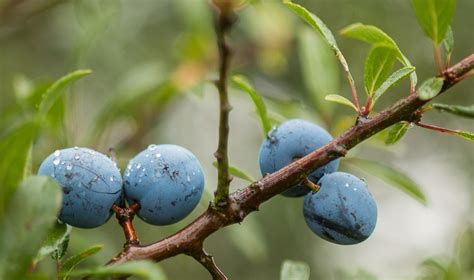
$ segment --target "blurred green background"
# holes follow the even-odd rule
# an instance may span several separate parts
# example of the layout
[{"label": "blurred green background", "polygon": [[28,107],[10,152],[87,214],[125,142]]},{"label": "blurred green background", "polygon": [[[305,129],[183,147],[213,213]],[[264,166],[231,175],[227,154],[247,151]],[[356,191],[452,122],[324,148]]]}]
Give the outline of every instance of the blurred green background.
[{"label": "blurred green background", "polygon": [[[53,112],[56,116],[34,146],[34,171],[45,157],[56,149],[72,146],[86,146],[105,153],[113,146],[120,167],[124,168],[131,157],[151,144],[174,143],[190,149],[200,160],[205,170],[207,191],[199,207],[186,219],[172,226],[155,227],[136,220],[137,231],[142,242],[146,244],[171,234],[191,221],[206,209],[216,184],[216,171],[212,164],[217,142],[218,99],[216,90],[209,81],[216,78],[216,51],[211,8],[206,0],[77,0],[73,1],[41,0],[0,0],[0,129],[2,133],[31,114],[39,100],[33,91],[75,69],[93,69],[93,74],[76,83],[55,106]],[[280,266],[284,259],[302,260],[311,266],[311,279],[458,279],[472,276],[474,151],[472,144],[460,139],[413,127],[399,145],[387,147],[374,138],[351,151],[349,155],[382,162],[403,171],[420,184],[429,202],[425,206],[366,172],[362,173],[346,164],[341,167],[365,178],[378,203],[379,213],[377,228],[369,240],[359,245],[341,246],[322,241],[307,228],[303,219],[301,199],[275,197],[242,223],[222,230],[208,239],[204,245],[231,279],[278,279]],[[240,9],[238,23],[232,33],[231,43],[234,50],[232,73],[246,75],[264,97],[275,123],[294,116],[312,120],[327,128],[335,136],[351,125],[355,116],[348,109],[320,101],[322,96],[334,92],[349,97],[349,88],[334,57],[317,36],[279,1],[262,0]],[[436,75],[431,42],[425,38],[408,0],[385,1],[313,0],[298,2],[319,16],[336,35],[338,30],[354,22],[361,22],[378,26],[392,37],[415,66],[420,80]],[[230,162],[259,179],[258,150],[263,137],[253,105],[245,93],[232,89],[230,98],[234,109],[231,113]],[[104,249],[88,263],[104,263],[120,250],[123,243],[122,231],[112,218],[106,226],[90,230],[73,229],[70,251],[75,252],[95,243],[105,244]],[[453,25],[455,48],[452,61],[456,62],[474,51],[473,21],[474,1],[462,0],[458,2]],[[363,68],[368,46],[351,39],[335,36],[350,65],[359,90],[359,97],[363,97]],[[170,279],[208,279],[208,273],[188,256],[179,256],[160,263]],[[473,79],[459,84],[437,101],[451,104],[474,104]],[[473,122],[432,111],[427,114],[423,121],[453,128],[474,130]],[[378,110],[407,94],[408,82],[404,81],[382,99],[377,106]],[[233,190],[247,186],[247,182],[235,179],[232,185]],[[52,262],[44,261],[39,270],[54,271]],[[421,262],[431,258],[432,262],[420,267]]]}]

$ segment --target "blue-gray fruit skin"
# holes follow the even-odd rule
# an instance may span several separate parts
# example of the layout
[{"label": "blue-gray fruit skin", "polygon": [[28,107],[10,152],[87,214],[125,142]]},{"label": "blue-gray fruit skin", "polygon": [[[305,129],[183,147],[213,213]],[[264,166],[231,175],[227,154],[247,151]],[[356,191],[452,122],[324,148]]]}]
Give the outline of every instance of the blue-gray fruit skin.
[{"label": "blue-gray fruit skin", "polygon": [[90,149],[74,147],[56,151],[45,159],[41,165],[38,172],[39,175],[49,176],[55,179],[63,189],[63,200],[59,218],[63,222],[75,227],[84,228],[93,228],[105,224],[112,214],[111,208],[114,203],[119,200],[122,192],[122,178],[120,172],[115,163],[106,156]]},{"label": "blue-gray fruit skin", "polygon": [[152,145],[145,150],[136,155],[129,163],[124,173],[124,186],[125,196],[129,203],[138,202],[141,207],[137,214],[141,219],[148,223],[155,225],[166,225],[178,222],[191,213],[200,201],[204,187],[204,176],[201,165],[196,157],[188,150],[180,146],[167,144],[161,145]]},{"label": "blue-gray fruit skin", "polygon": [[[267,174],[275,172],[299,158],[303,157],[313,151],[329,143],[332,139],[331,135],[324,129],[308,121],[297,119],[293,119],[285,122],[271,131],[261,146],[259,156],[260,169],[263,176]],[[340,164],[338,159],[330,162],[324,166],[317,169],[308,176],[308,179],[315,183],[325,174],[335,172]],[[281,194],[288,197],[300,197],[305,195],[311,190],[307,187],[302,185],[296,185]]]},{"label": "blue-gray fruit skin", "polygon": [[377,209],[376,204],[364,181],[350,174],[342,172],[337,172],[323,176],[319,182],[320,187],[319,191],[308,193],[304,201],[303,213],[307,224],[314,233],[326,240],[337,244],[346,245],[358,244],[368,238],[373,231],[375,227],[377,219]]}]

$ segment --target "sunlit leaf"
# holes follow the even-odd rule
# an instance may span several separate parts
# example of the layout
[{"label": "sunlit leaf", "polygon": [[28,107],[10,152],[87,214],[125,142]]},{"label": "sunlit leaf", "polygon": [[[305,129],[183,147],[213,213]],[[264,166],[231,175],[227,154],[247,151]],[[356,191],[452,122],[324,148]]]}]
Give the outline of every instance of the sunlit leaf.
[{"label": "sunlit leaf", "polygon": [[372,95],[382,84],[386,80],[390,74],[397,55],[396,50],[390,47],[386,47],[386,45],[375,45],[370,51],[365,62],[364,75],[364,81],[366,90],[368,95]]},{"label": "sunlit leaf", "polygon": [[12,197],[10,198],[5,217],[0,222],[0,279],[23,279],[22,276],[26,271],[40,248],[49,230],[55,223],[57,214],[61,205],[62,190],[52,178],[39,176],[32,176],[23,181]]},{"label": "sunlit leaf", "polygon": [[47,237],[38,253],[36,257],[35,262],[37,262],[44,258],[45,256],[50,255],[54,260],[58,261],[63,257],[66,252],[68,246],[71,229],[71,226],[60,222],[56,222],[56,223],[49,231]]},{"label": "sunlit leaf", "polygon": [[407,131],[409,127],[409,123],[407,122],[400,122],[393,125],[389,128],[387,137],[385,141],[385,144],[390,145],[392,145],[398,142],[404,136]]},{"label": "sunlit leaf", "polygon": [[256,92],[249,82],[245,77],[240,75],[232,76],[232,82],[241,90],[247,93],[251,98],[256,108],[256,110],[261,122],[264,135],[266,135],[271,129],[271,124],[268,118],[267,111],[265,104],[263,100],[260,95]]},{"label": "sunlit leaf", "polygon": [[372,99],[372,107],[373,107],[378,99],[388,90],[394,86],[404,78],[409,75],[409,74],[414,72],[415,68],[413,67],[405,67],[403,68],[398,70],[391,74],[374,93]]},{"label": "sunlit leaf", "polygon": [[411,0],[417,18],[425,33],[429,37],[437,44],[441,43],[445,35],[452,20],[454,13],[456,5],[456,0]]},{"label": "sunlit leaf", "polygon": [[130,261],[122,264],[107,266],[100,266],[95,268],[89,269],[83,269],[74,271],[70,276],[92,276],[101,277],[120,276],[131,275],[147,280],[166,280],[167,278],[164,273],[157,264],[147,260],[141,260],[137,261]]},{"label": "sunlit leaf", "polygon": [[285,260],[282,265],[280,273],[280,280],[308,280],[310,276],[310,269],[308,265],[308,264],[299,261]]},{"label": "sunlit leaf", "polygon": [[442,88],[444,82],[443,78],[437,78],[431,78],[423,82],[418,90],[418,97],[422,100],[429,100],[433,98],[437,95],[438,95]]},{"label": "sunlit leaf", "polygon": [[[249,182],[254,182],[257,180],[250,175],[249,175],[244,171],[234,166],[230,165],[229,166],[229,173],[234,176],[241,179],[245,180]],[[215,167],[217,167],[217,163],[215,160],[213,163],[214,168]]]},{"label": "sunlit leaf", "polygon": [[77,265],[83,261],[99,252],[102,249],[103,245],[94,245],[77,254],[70,257],[64,261],[59,272],[61,279],[69,279],[69,277],[71,273]]},{"label": "sunlit leaf", "polygon": [[418,184],[401,171],[389,166],[384,165],[379,162],[356,158],[349,158],[345,161],[351,165],[351,166],[361,170],[369,174],[377,177],[385,181],[391,185],[401,190],[414,198],[426,206],[427,201],[425,196]]},{"label": "sunlit leaf", "polygon": [[474,105],[467,106],[443,104],[436,103],[432,105],[432,107],[439,110],[443,112],[447,112],[452,114],[468,118],[474,118]]},{"label": "sunlit leaf", "polygon": [[357,112],[358,112],[358,110],[354,104],[351,101],[344,97],[340,95],[335,94],[325,95],[325,100],[328,101],[334,102],[348,106],[352,108]]},{"label": "sunlit leaf", "polygon": [[456,135],[468,140],[473,141],[474,141],[474,134],[473,132],[458,130],[455,133]]}]

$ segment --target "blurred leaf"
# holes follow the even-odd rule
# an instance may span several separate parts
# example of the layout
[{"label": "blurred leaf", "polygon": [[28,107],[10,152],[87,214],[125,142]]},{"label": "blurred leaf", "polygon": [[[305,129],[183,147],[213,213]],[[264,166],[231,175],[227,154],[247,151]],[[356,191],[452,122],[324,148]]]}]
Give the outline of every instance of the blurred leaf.
[{"label": "blurred leaf", "polygon": [[331,50],[321,37],[305,26],[298,34],[298,52],[304,84],[309,93],[316,112],[327,116],[331,114],[333,110],[333,106],[323,101],[326,94],[340,91],[339,70],[336,58]]},{"label": "blurred leaf", "polygon": [[441,43],[448,29],[453,17],[456,5],[456,0],[412,0],[411,2],[418,20],[424,31],[428,37],[429,37],[437,44]]},{"label": "blurred leaf", "polygon": [[[230,165],[229,166],[229,170],[230,174],[238,178],[245,180],[249,182],[256,182],[257,180],[253,178],[253,177],[249,175],[244,171],[234,166]],[[214,167],[217,167],[217,161],[215,161],[212,163]]]},{"label": "blurred leaf", "polygon": [[378,89],[381,85],[387,78],[390,74],[397,55],[396,50],[392,48],[385,45],[375,45],[370,51],[365,62],[364,75],[364,81],[366,90],[368,95],[372,95],[376,89]]},{"label": "blurred leaf", "polygon": [[474,133],[468,131],[456,130],[455,134],[465,139],[472,141],[474,141]]},{"label": "blurred leaf", "polygon": [[380,96],[381,96],[388,90],[394,86],[400,81],[404,78],[411,73],[413,73],[415,69],[414,67],[405,67],[398,70],[393,73],[382,83],[380,87],[376,89],[375,94],[374,92],[372,100],[372,104],[371,106],[373,107]]},{"label": "blurred leaf", "polygon": [[10,130],[9,132],[2,136],[0,136],[0,187],[0,219],[1,219],[5,210],[6,203],[9,201],[10,196],[14,191],[27,172],[28,162],[31,147],[34,140],[37,136],[39,131],[39,124],[35,121],[27,121]]},{"label": "blurred leaf", "polygon": [[131,275],[136,276],[142,279],[151,280],[166,280],[167,278],[164,273],[158,265],[150,261],[146,260],[140,260],[138,261],[131,261],[121,264],[109,266],[101,266],[94,268],[77,270],[72,273],[71,276],[97,276],[102,278],[110,276],[118,276]]},{"label": "blurred leaf", "polygon": [[255,106],[261,122],[264,135],[266,135],[271,129],[271,124],[268,118],[267,114],[267,110],[264,102],[260,95],[253,88],[245,77],[240,75],[236,75],[232,77],[232,82],[241,90],[247,93],[251,98]]},{"label": "blurred leaf", "polygon": [[407,131],[409,127],[409,123],[407,122],[402,121],[397,123],[393,125],[389,128],[387,137],[385,141],[385,144],[390,145],[392,145],[398,142],[404,136]]},{"label": "blurred leaf", "polygon": [[474,225],[470,224],[459,236],[457,242],[456,257],[459,262],[460,267],[463,272],[468,275],[473,275],[474,271],[474,253],[472,249],[474,246]]},{"label": "blurred leaf", "polygon": [[310,269],[307,263],[302,262],[289,260],[285,260],[282,265],[280,273],[280,280],[309,280],[310,273]]},{"label": "blurred leaf", "polygon": [[340,95],[335,94],[325,95],[325,100],[328,101],[334,102],[348,106],[352,108],[357,112],[358,112],[358,110],[357,108],[351,101],[344,97]]},{"label": "blurred leaf", "polygon": [[42,114],[47,114],[54,104],[64,92],[65,88],[75,81],[93,72],[90,70],[77,70],[64,76],[52,84],[46,91],[43,96],[43,98],[39,106],[39,112]]},{"label": "blurred leaf", "polygon": [[245,223],[232,226],[228,228],[227,233],[230,240],[241,253],[248,259],[253,262],[260,262],[268,258],[269,250],[265,236],[265,231],[255,218],[250,219],[246,219]]},{"label": "blurred leaf", "polygon": [[[405,56],[400,49],[393,39],[380,29],[376,27],[371,25],[367,25],[360,23],[355,23],[346,27],[340,31],[341,35],[356,39],[365,42],[372,44],[379,45],[385,45],[394,49],[397,51],[397,57],[402,64],[407,67],[413,67],[410,61]],[[412,72],[410,76],[413,86],[416,86],[417,82],[417,76],[415,72]]]},{"label": "blurred leaf", "polygon": [[55,261],[59,261],[65,254],[69,243],[70,233],[72,228],[68,225],[57,221],[55,225],[51,228],[50,228],[45,241],[44,242],[35,259],[35,263],[41,261],[45,256],[50,255]]},{"label": "blurred leaf", "polygon": [[69,276],[76,266],[83,261],[99,252],[102,249],[103,245],[94,245],[77,254],[70,257],[64,261],[59,272],[59,276],[63,279],[69,279]]},{"label": "blurred leaf", "polygon": [[432,107],[439,110],[443,112],[447,112],[452,114],[468,118],[474,118],[474,105],[467,106],[443,104],[436,103],[432,105]]},{"label": "blurred leaf", "polygon": [[36,255],[41,246],[44,239],[47,235],[48,231],[54,224],[56,217],[61,205],[61,189],[53,179],[48,177],[32,176],[26,179],[20,186],[9,201],[7,212],[0,224],[0,279],[21,279],[32,260]]},{"label": "blurred leaf", "polygon": [[447,59],[452,54],[454,46],[454,39],[452,29],[449,25],[447,31],[443,40],[443,44]]},{"label": "blurred leaf", "polygon": [[401,171],[395,169],[391,167],[385,165],[378,162],[356,158],[348,158],[347,161],[350,165],[364,171],[369,174],[377,177],[385,181],[391,185],[403,191],[414,198],[420,202],[425,206],[427,202],[424,194],[418,184]]},{"label": "blurred leaf", "polygon": [[421,100],[428,100],[434,98],[441,90],[444,82],[443,78],[431,78],[429,79],[424,81],[421,85],[418,90],[418,95]]}]

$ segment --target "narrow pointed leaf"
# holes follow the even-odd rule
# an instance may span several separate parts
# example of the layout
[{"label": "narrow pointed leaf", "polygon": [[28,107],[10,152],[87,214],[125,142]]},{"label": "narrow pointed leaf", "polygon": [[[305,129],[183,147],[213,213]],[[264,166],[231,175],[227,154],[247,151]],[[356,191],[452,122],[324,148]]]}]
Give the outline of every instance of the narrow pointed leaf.
[{"label": "narrow pointed leaf", "polygon": [[459,105],[455,105],[441,104],[436,103],[432,105],[432,107],[443,112],[447,112],[456,115],[461,116],[467,118],[474,118],[474,105],[466,106]]},{"label": "narrow pointed leaf", "polygon": [[37,254],[49,230],[54,224],[57,218],[56,217],[61,205],[62,192],[60,187],[52,178],[40,176],[32,176],[24,180],[10,199],[5,217],[0,222],[0,279],[22,279],[33,259]]},{"label": "narrow pointed leaf", "polygon": [[103,245],[94,245],[77,254],[72,256],[65,260],[61,267],[61,269],[59,273],[62,280],[63,279],[69,279],[69,276],[76,266],[83,261],[99,252],[102,249]]},{"label": "narrow pointed leaf", "polygon": [[95,268],[89,269],[83,269],[75,271],[70,276],[96,276],[100,277],[113,276],[122,276],[131,275],[136,276],[141,279],[150,280],[166,280],[167,278],[164,273],[157,264],[147,260],[141,260],[137,261],[131,261],[121,264],[109,266],[100,266]]},{"label": "narrow pointed leaf", "polygon": [[299,261],[285,260],[282,265],[280,273],[280,280],[308,280],[310,276],[310,269],[308,265],[308,264]]},{"label": "narrow pointed leaf", "polygon": [[396,143],[401,140],[407,131],[409,127],[409,123],[407,122],[400,122],[395,124],[389,128],[387,137],[385,141],[386,146],[387,145],[392,145]]},{"label": "narrow pointed leaf", "polygon": [[[245,180],[249,182],[255,182],[256,180],[256,179],[249,175],[244,171],[234,166],[230,165],[229,166],[229,170],[230,174],[238,178]],[[217,163],[215,160],[213,163],[214,168],[215,167],[217,167]]]},{"label": "narrow pointed leaf", "polygon": [[474,141],[474,134],[473,132],[458,130],[456,131],[456,135],[457,135],[465,139],[472,141]]},{"label": "narrow pointed leaf", "polygon": [[386,47],[386,45],[375,45],[369,53],[365,62],[364,75],[364,79],[365,87],[367,91],[368,95],[372,95],[376,89],[380,87],[383,82],[387,79],[390,74],[397,55],[396,50],[390,47]]},{"label": "narrow pointed leaf", "polygon": [[452,30],[450,26],[449,25],[447,31],[443,40],[443,46],[445,50],[446,56],[448,57],[452,54],[454,46],[454,39]]},{"label": "narrow pointed leaf", "polygon": [[404,78],[414,72],[415,68],[413,67],[405,67],[398,70],[393,73],[383,82],[379,88],[377,88],[373,95],[372,102],[372,107],[374,106],[376,102],[384,93],[397,84]]},{"label": "narrow pointed leaf", "polygon": [[418,97],[422,100],[429,100],[433,98],[437,95],[438,95],[442,88],[444,80],[441,78],[431,78],[423,82],[418,90]]},{"label": "narrow pointed leaf", "polygon": [[49,231],[47,237],[42,246],[34,262],[38,262],[46,256],[49,255],[55,260],[58,261],[63,257],[66,252],[68,246],[70,234],[72,228],[68,225],[60,222],[56,222],[56,223]]},{"label": "narrow pointed leaf", "polygon": [[39,106],[39,112],[44,115],[48,113],[55,103],[61,96],[66,88],[75,81],[93,72],[90,70],[77,70],[66,75],[61,78],[55,82],[49,87],[47,89],[43,96],[43,100],[41,102]]},{"label": "narrow pointed leaf", "polygon": [[266,135],[271,129],[271,123],[269,119],[267,114],[267,110],[262,98],[253,88],[245,77],[240,75],[232,76],[232,82],[241,90],[247,93],[251,98],[256,108],[257,113],[260,119],[264,135]]},{"label": "narrow pointed leaf", "polygon": [[328,101],[334,102],[348,106],[352,108],[357,112],[358,112],[357,108],[356,107],[351,101],[344,97],[340,95],[334,94],[329,94],[331,95],[326,95],[325,100]]},{"label": "narrow pointed leaf", "polygon": [[415,182],[409,177],[401,171],[389,166],[384,165],[379,162],[356,158],[351,158],[346,160],[351,166],[361,170],[369,174],[377,177],[388,183],[393,186],[401,190],[425,205],[427,204],[426,198],[419,185]]},{"label": "narrow pointed leaf", "polygon": [[456,0],[412,0],[411,2],[417,18],[426,35],[429,37],[437,44],[441,43],[445,35],[452,20],[454,13],[456,5]]}]

